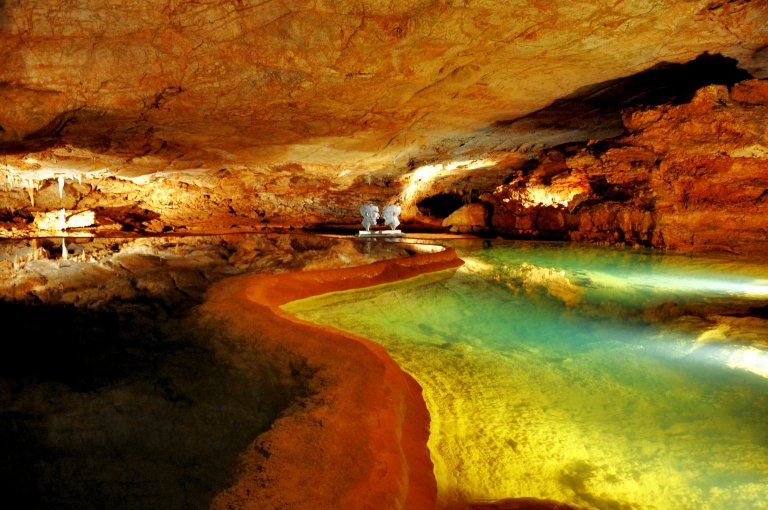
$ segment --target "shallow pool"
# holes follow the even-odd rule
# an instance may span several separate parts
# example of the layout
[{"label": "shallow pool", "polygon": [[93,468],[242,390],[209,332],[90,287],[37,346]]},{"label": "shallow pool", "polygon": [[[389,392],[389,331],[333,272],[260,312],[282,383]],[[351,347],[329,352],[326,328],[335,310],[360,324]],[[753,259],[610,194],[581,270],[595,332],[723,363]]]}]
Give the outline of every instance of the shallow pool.
[{"label": "shallow pool", "polygon": [[768,500],[768,268],[727,258],[697,257],[551,243],[482,243],[458,247],[466,266],[398,283],[326,295],[291,303],[283,308],[303,319],[335,327],[373,339],[386,347],[395,360],[421,383],[432,421],[430,443],[442,508],[457,502],[519,497],[547,498],[603,509],[766,509]]}]

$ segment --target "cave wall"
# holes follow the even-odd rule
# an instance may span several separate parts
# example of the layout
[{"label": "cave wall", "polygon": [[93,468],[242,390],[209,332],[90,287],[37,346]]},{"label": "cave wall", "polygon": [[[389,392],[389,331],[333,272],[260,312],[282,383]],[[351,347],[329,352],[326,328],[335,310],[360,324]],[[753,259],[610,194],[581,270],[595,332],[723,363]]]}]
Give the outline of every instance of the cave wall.
[{"label": "cave wall", "polygon": [[[620,114],[625,135],[606,139],[567,143],[538,150],[520,148],[482,153],[491,163],[481,168],[457,167],[419,185],[402,217],[406,230],[465,231],[518,238],[553,239],[690,250],[723,250],[744,253],[766,252],[768,179],[768,80],[746,80],[731,87],[717,84],[700,89],[689,103],[629,107]],[[222,169],[215,174],[203,173],[142,183],[110,176],[66,180],[60,199],[56,180],[50,179],[37,189],[6,188],[0,210],[0,225],[8,235],[25,235],[41,225],[44,217],[65,208],[69,217],[77,211],[94,210],[94,223],[72,231],[147,234],[174,232],[250,231],[263,229],[337,227],[357,229],[359,204],[365,201],[381,204],[403,200],[419,164],[414,162],[404,176],[387,175],[338,179],[323,178],[298,164],[276,167],[270,172]],[[439,157],[419,163],[440,164]]]},{"label": "cave wall", "polygon": [[768,82],[754,80],[738,83],[730,92],[724,85],[701,88],[690,103],[624,112],[624,122],[628,135],[614,139],[569,145],[546,152],[537,166],[528,172],[519,171],[484,197],[493,207],[492,225],[496,230],[516,236],[648,246],[686,250],[718,250],[759,253],[767,251],[768,209]]},{"label": "cave wall", "polygon": [[269,173],[238,169],[221,169],[217,172],[155,178],[150,182],[138,182],[113,176],[83,176],[78,178],[66,177],[61,198],[56,178],[34,182],[22,181],[4,185],[0,180],[0,236],[17,237],[43,231],[52,234],[57,230],[48,226],[57,221],[62,208],[67,219],[84,211],[94,211],[95,220],[80,228],[66,228],[68,232],[93,232],[103,235],[119,233],[130,234],[229,232],[300,228],[321,223],[357,224],[361,199],[383,203],[396,193],[396,183],[387,178],[359,179],[349,185],[314,175],[307,175],[299,164],[273,168]]},{"label": "cave wall", "polygon": [[[403,229],[469,231],[491,235],[650,245],[666,248],[760,250],[765,227],[760,223],[765,155],[763,81],[768,75],[768,10],[762,0],[709,1],[591,2],[382,1],[252,2],[245,0],[115,2],[41,0],[31,7],[18,0],[1,0],[0,17],[0,237],[86,232],[100,235],[246,231],[311,227],[357,229],[361,202],[402,204]],[[696,86],[718,83],[717,99],[691,98]],[[434,211],[427,200],[442,194],[459,209]],[[759,81],[734,88],[734,83],[752,76]],[[715,194],[725,185],[729,198]],[[553,202],[552,193],[568,196]]]}]

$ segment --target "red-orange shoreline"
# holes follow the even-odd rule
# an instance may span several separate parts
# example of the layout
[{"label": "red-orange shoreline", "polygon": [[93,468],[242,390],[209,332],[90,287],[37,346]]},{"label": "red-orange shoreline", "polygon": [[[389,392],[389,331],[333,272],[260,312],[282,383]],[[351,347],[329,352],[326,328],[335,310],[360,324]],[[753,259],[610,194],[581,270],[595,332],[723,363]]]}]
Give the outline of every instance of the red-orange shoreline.
[{"label": "red-orange shoreline", "polygon": [[287,351],[302,358],[315,371],[309,384],[312,395],[274,423],[271,429],[258,437],[241,456],[241,470],[235,483],[217,495],[210,507],[216,509],[312,508],[317,509],[431,509],[435,507],[436,485],[427,444],[429,433],[429,416],[418,383],[399,368],[382,347],[368,340],[330,328],[304,322],[278,308],[288,302],[323,293],[388,283],[430,272],[459,267],[463,263],[451,248],[349,268],[292,273],[239,276],[219,282],[209,291],[203,311],[222,310],[236,317],[223,326],[252,331],[259,350],[277,353]]}]

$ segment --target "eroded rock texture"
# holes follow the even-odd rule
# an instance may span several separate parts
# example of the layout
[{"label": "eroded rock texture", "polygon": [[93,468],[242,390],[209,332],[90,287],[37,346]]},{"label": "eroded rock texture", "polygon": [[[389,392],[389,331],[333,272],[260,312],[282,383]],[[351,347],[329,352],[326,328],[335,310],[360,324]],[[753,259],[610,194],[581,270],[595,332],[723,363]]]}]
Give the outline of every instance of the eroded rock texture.
[{"label": "eroded rock texture", "polygon": [[[0,193],[0,226],[5,237],[84,229],[101,233],[217,232],[334,224],[356,227],[360,202],[401,203],[405,228],[449,229],[451,209],[436,212],[422,201],[440,193],[468,206],[503,183],[513,168],[525,169],[558,156],[541,152],[562,144],[622,136],[624,130],[619,111],[637,106],[685,103],[698,87],[768,77],[768,7],[763,0],[612,2],[520,2],[424,0],[284,2],[233,0],[114,2],[42,0],[31,6],[18,0],[0,1],[0,176],[8,184]],[[561,238],[634,240],[631,224],[612,225],[593,213],[594,228],[575,228],[549,211],[519,221],[494,212],[492,227],[521,236],[559,228]],[[652,238],[638,240],[660,246],[706,245],[716,242],[702,223],[660,224],[655,216]],[[465,225],[484,217],[476,205],[457,230],[485,231],[490,225]],[[736,120],[752,126],[751,114],[761,115],[765,100],[757,101]],[[690,134],[712,148],[719,142],[719,130]],[[635,227],[644,221],[632,207],[623,210]],[[589,183],[593,199],[601,196],[600,183]],[[706,171],[694,179],[716,186]],[[93,210],[92,225],[78,215]],[[633,172],[621,178],[631,187]],[[713,113],[701,110],[700,123]],[[643,123],[628,128],[644,133]],[[752,159],[764,158],[759,148]]]},{"label": "eroded rock texture", "polygon": [[485,197],[494,206],[493,225],[499,230],[516,235],[630,244],[683,249],[765,252],[768,229],[768,115],[765,105],[768,83],[761,81],[747,81],[736,85],[730,93],[724,86],[711,86],[700,89],[692,101],[686,104],[625,112],[624,121],[628,135],[615,139],[567,145],[547,151],[534,168],[510,174],[507,182]]}]

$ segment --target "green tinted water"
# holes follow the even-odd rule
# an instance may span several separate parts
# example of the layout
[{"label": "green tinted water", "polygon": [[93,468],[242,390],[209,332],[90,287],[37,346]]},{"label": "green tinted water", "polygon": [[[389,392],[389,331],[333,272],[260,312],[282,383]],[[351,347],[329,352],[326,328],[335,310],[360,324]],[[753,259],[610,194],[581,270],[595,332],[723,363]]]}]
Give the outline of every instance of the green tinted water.
[{"label": "green tinted water", "polygon": [[421,383],[432,420],[430,444],[442,507],[457,501],[526,497],[550,498],[601,509],[768,509],[768,321],[763,319],[768,298],[768,268],[740,264],[727,259],[693,258],[636,251],[553,244],[514,244],[467,246],[459,252],[467,264],[459,270],[427,275],[399,283],[320,296],[289,304],[284,308],[302,318],[371,338],[385,346],[396,361]]}]

